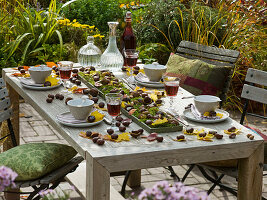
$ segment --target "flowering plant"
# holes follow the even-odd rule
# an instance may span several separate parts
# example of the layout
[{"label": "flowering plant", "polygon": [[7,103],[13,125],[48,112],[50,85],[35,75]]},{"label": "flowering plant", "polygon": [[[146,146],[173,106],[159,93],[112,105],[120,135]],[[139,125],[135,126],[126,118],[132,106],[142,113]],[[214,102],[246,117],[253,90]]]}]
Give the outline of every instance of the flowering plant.
[{"label": "flowering plant", "polygon": [[162,181],[157,183],[151,188],[148,188],[144,190],[139,194],[138,199],[139,200],[209,200],[209,198],[206,192],[202,192],[195,188],[188,186],[183,185],[183,183],[179,182],[172,185],[171,185],[166,181]]},{"label": "flowering plant", "polygon": [[63,194],[63,195],[57,191],[52,189],[43,190],[39,192],[39,196],[40,195],[42,200],[56,200],[54,199],[61,200],[70,200],[70,193],[71,190],[75,190],[74,187],[70,189],[70,191],[69,190],[63,191],[62,190]]},{"label": "flowering plant", "polygon": [[2,192],[7,189],[10,188],[15,188],[15,184],[14,182],[15,178],[19,175],[11,169],[5,166],[1,166],[0,169],[0,192]]}]

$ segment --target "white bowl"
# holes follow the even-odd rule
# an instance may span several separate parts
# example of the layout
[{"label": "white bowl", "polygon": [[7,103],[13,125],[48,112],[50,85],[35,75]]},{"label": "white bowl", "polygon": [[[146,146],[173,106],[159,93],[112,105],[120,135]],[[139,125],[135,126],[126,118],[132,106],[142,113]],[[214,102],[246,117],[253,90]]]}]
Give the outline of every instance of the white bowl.
[{"label": "white bowl", "polygon": [[144,65],[144,71],[146,75],[149,79],[150,81],[155,82],[159,82],[162,77],[162,76],[166,71],[167,67],[163,65],[155,64],[147,64],[149,65]]},{"label": "white bowl", "polygon": [[219,97],[214,96],[210,95],[198,95],[200,96],[195,96],[194,99],[195,106],[200,113],[203,114],[206,112],[215,111],[215,110],[218,106],[220,101],[221,101]]},{"label": "white bowl", "polygon": [[88,99],[84,99],[80,98],[79,99],[75,99],[71,100],[68,101],[67,104],[71,113],[75,119],[79,120],[83,120],[87,118],[92,110],[94,103],[94,101]]},{"label": "white bowl", "polygon": [[32,80],[36,83],[38,84],[42,84],[44,83],[46,78],[51,74],[52,70],[51,68],[46,66],[47,65],[40,65],[42,66],[34,67],[30,67],[29,70],[30,75]]}]

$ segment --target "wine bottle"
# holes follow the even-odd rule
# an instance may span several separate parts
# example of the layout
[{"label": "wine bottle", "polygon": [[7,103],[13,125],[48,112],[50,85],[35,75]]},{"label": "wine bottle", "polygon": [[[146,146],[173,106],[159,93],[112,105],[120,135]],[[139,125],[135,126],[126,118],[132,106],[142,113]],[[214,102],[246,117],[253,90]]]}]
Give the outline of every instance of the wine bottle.
[{"label": "wine bottle", "polygon": [[[132,20],[132,14],[129,10],[126,14],[125,20],[126,24],[123,34],[120,39],[120,50],[124,58],[124,54],[123,51],[126,49],[136,49],[136,38],[133,31],[131,24]],[[124,66],[126,66],[125,57],[124,59]]]}]

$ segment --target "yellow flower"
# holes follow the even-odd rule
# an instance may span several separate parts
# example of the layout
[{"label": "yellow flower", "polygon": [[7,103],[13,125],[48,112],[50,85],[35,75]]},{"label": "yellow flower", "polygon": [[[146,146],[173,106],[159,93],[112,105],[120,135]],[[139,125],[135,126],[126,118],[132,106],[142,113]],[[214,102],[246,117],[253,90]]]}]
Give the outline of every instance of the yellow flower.
[{"label": "yellow flower", "polygon": [[75,19],[74,18],[73,23],[76,23],[77,20]]},{"label": "yellow flower", "polygon": [[125,4],[120,4],[119,8],[120,7],[121,8],[125,6]]},{"label": "yellow flower", "polygon": [[135,5],[135,2],[130,2],[130,5],[133,6]]}]

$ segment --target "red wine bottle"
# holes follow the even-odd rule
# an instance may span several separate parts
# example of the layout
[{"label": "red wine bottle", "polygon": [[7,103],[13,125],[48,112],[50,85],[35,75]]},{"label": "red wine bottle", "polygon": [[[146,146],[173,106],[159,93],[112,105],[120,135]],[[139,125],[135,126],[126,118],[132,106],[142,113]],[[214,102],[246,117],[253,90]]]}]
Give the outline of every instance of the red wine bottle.
[{"label": "red wine bottle", "polygon": [[132,18],[131,14],[132,15],[130,11],[129,10],[126,14],[125,20],[126,24],[123,34],[120,39],[120,50],[124,58],[124,66],[126,66],[127,65],[125,59],[123,51],[126,49],[136,49],[136,38],[133,32],[133,30],[131,24]]}]

